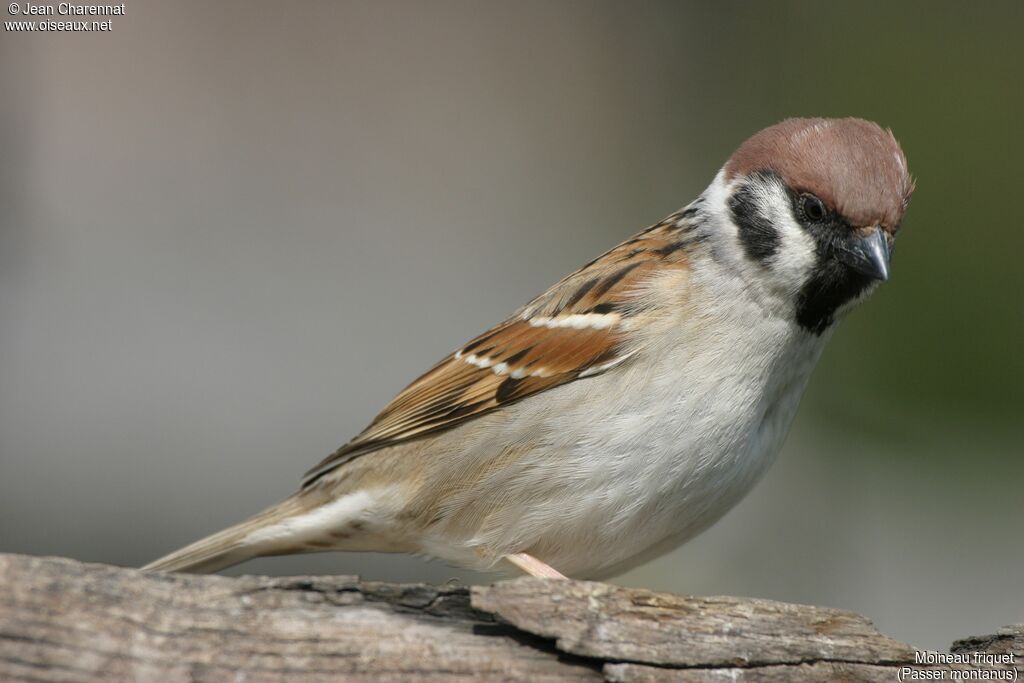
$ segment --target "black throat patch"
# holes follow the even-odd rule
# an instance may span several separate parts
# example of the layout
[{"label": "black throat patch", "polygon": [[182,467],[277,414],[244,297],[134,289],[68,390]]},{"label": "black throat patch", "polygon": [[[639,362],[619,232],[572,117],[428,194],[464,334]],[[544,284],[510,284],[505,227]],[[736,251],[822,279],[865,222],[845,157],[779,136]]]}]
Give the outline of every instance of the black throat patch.
[{"label": "black throat patch", "polygon": [[[804,228],[813,238],[816,246],[817,263],[808,279],[802,287],[797,297],[796,308],[796,321],[802,328],[820,336],[834,321],[834,317],[838,308],[860,296],[874,282],[871,278],[855,271],[835,258],[839,244],[848,237],[851,228],[839,219],[835,218],[828,222],[816,224],[803,224]],[[792,200],[797,201],[795,194]]]}]

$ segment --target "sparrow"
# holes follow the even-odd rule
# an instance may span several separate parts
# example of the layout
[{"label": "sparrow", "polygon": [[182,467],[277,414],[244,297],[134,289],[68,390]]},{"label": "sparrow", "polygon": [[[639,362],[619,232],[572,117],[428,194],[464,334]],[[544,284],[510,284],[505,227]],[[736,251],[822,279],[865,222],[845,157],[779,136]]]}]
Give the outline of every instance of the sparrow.
[{"label": "sparrow", "polygon": [[615,575],[678,546],[715,522],[753,487],[780,449],[811,371],[839,320],[890,276],[890,254],[914,187],[903,151],[890,130],[861,119],[792,118],[764,129],[740,145],[698,199],[576,270],[500,323],[454,351],[398,394],[364,431],[307,472],[298,493],[255,516],[145,566],[147,570],[212,572],[258,556],[338,550],[415,553],[480,571],[522,571],[535,576],[597,578]]}]

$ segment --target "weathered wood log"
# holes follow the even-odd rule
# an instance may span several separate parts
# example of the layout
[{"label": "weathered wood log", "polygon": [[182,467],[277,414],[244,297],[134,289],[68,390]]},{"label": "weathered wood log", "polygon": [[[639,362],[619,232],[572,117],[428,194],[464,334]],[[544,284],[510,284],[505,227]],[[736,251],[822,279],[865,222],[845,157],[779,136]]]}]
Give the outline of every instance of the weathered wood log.
[{"label": "weathered wood log", "polygon": [[623,683],[733,681],[895,681],[902,667],[951,675],[952,669],[998,674],[984,680],[1018,680],[1024,651],[1024,626],[1006,627],[993,635],[956,641],[955,653],[989,653],[990,660],[979,663],[915,663],[915,649],[878,633],[864,617],[839,610],[750,599],[682,597],[597,583],[524,579],[471,588],[362,582],[353,577],[228,577],[154,574],[63,559],[0,555],[0,681],[244,681],[248,682],[409,681],[618,681]]}]

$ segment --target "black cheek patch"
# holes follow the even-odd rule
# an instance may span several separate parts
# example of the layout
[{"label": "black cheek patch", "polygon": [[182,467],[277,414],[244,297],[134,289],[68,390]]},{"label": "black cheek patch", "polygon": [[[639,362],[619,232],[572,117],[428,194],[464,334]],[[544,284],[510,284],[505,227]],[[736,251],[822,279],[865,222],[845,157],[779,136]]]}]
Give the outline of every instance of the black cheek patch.
[{"label": "black cheek patch", "polygon": [[740,242],[748,258],[762,264],[777,252],[781,243],[781,237],[775,226],[760,212],[757,197],[749,185],[738,189],[730,198],[728,204],[733,220],[737,226]]}]

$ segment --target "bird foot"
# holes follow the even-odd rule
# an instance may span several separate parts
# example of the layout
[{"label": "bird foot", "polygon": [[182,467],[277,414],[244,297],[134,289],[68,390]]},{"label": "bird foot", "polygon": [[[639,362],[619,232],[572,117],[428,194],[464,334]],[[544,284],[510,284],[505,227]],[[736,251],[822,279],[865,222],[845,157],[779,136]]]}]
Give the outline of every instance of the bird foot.
[{"label": "bird foot", "polygon": [[550,566],[538,559],[526,553],[505,554],[504,559],[526,573],[532,576],[537,577],[567,580],[568,578]]}]

